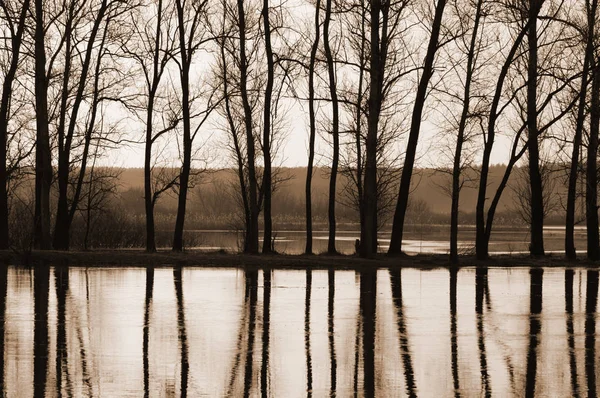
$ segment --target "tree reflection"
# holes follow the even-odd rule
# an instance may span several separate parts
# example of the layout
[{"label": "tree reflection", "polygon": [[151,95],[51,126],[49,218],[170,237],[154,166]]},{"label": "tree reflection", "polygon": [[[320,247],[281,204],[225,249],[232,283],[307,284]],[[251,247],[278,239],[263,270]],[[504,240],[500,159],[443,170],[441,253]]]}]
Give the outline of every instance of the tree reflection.
[{"label": "tree reflection", "polygon": [[66,297],[69,286],[69,270],[67,266],[60,265],[55,267],[54,271],[55,275],[55,286],[57,301],[57,325],[56,356],[56,387],[58,395],[62,395],[62,382],[63,370],[66,377],[66,387],[68,396],[72,396],[72,390],[69,376],[66,329]]},{"label": "tree reflection", "polygon": [[45,391],[47,378],[48,356],[48,310],[49,288],[49,280],[50,276],[49,267],[43,263],[35,266],[34,271],[34,397],[41,398],[45,396]]},{"label": "tree reflection", "polygon": [[330,359],[330,396],[335,396],[337,388],[337,361],[335,347],[334,313],[335,289],[335,271],[329,268],[328,273],[328,339]]},{"label": "tree reflection", "polygon": [[377,291],[376,287],[377,281],[377,269],[368,269],[360,271],[360,306],[362,323],[363,351],[364,392],[364,397],[375,397],[375,337],[376,303]]},{"label": "tree reflection", "polygon": [[489,375],[487,365],[487,356],[485,342],[484,319],[484,298],[487,297],[488,269],[483,267],[478,267],[476,270],[475,282],[476,294],[475,307],[476,311],[477,327],[478,344],[480,368],[482,388],[486,397],[491,397],[491,388],[489,380]]},{"label": "tree reflection", "polygon": [[540,317],[542,309],[542,297],[543,275],[543,269],[537,268],[530,269],[530,319],[529,346],[527,360],[526,389],[526,397],[531,397],[535,396],[537,365],[537,350],[539,342],[539,335],[541,331],[541,321]]},{"label": "tree reflection", "polygon": [[587,270],[586,298],[586,309],[585,332],[585,370],[587,382],[588,396],[597,396],[595,363],[596,359],[595,352],[595,343],[596,324],[595,320],[596,314],[598,295],[599,273],[597,270]]},{"label": "tree reflection", "polygon": [[5,379],[5,333],[6,311],[6,302],[8,287],[8,265],[0,262],[0,316],[1,314],[0,323],[0,393],[2,396],[6,396]]},{"label": "tree reflection", "polygon": [[310,328],[311,306],[312,280],[312,270],[307,268],[306,275],[305,298],[304,336],[306,363],[307,397],[312,397],[312,364],[311,347],[310,338],[311,332]]},{"label": "tree reflection", "polygon": [[458,267],[451,267],[449,271],[450,279],[450,325],[451,347],[451,365],[452,369],[453,385],[455,397],[460,397],[460,386],[459,379],[458,358],[457,319],[457,281]]},{"label": "tree reflection", "polygon": [[408,339],[408,335],[404,313],[403,302],[402,288],[401,273],[400,269],[395,268],[389,270],[390,276],[393,302],[396,309],[398,333],[399,333],[401,355],[404,367],[404,371],[407,394],[410,397],[416,397],[416,385],[415,378],[410,351]]},{"label": "tree reflection", "polygon": [[253,349],[256,324],[256,309],[257,301],[258,279],[258,271],[254,270],[245,270],[246,296],[249,297],[249,306],[248,335],[245,365],[244,384],[244,391],[243,395],[245,398],[250,396],[251,386],[252,386],[253,366]]},{"label": "tree reflection", "polygon": [[569,352],[569,356],[570,372],[572,392],[573,397],[579,397],[579,389],[577,377],[577,367],[575,345],[574,325],[573,316],[573,291],[574,271],[569,269],[565,270],[565,300],[566,322],[567,333]]},{"label": "tree reflection", "polygon": [[189,372],[188,345],[183,298],[182,277],[182,266],[176,266],[173,271],[177,305],[177,307],[178,338],[181,352],[181,382],[180,393],[182,398],[187,397],[188,376]]},{"label": "tree reflection", "polygon": [[261,378],[261,396],[264,398],[268,397],[268,383],[269,361],[270,317],[270,304],[271,290],[272,270],[263,270],[263,281],[264,285],[263,294],[263,319],[262,342],[262,355]]},{"label": "tree reflection", "polygon": [[149,397],[149,340],[150,318],[151,307],[153,295],[154,275],[154,268],[149,265],[146,269],[145,305],[144,306],[143,343],[143,350],[144,394],[145,398]]}]

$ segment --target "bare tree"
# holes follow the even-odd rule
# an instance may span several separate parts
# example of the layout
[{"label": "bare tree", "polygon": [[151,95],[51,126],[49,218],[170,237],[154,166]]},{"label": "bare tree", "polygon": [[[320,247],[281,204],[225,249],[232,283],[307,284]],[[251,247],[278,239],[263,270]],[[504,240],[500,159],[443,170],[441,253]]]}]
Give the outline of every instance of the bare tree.
[{"label": "bare tree", "polygon": [[[0,9],[3,15],[1,17],[5,26],[4,30],[8,33],[10,44],[9,49],[6,50],[5,59],[8,66],[2,85],[2,94],[0,105],[0,250],[8,249],[9,245],[9,213],[8,184],[9,174],[7,168],[8,132],[8,128],[11,110],[10,107],[14,81],[16,76],[21,54],[21,46],[23,39],[29,8],[29,0],[25,0],[21,3],[8,3],[4,2],[0,3]],[[17,13],[20,6],[21,10]]]},{"label": "bare tree", "polygon": [[[125,55],[134,59],[139,66],[143,75],[145,83],[145,104],[140,107],[145,115],[140,116],[145,122],[144,188],[144,197],[146,217],[146,252],[156,252],[154,208],[157,201],[162,193],[172,188],[177,182],[177,176],[165,176],[165,167],[155,168],[153,149],[155,143],[177,127],[181,119],[178,107],[173,107],[173,101],[167,100],[167,104],[160,109],[155,109],[161,105],[159,88],[169,62],[174,53],[175,39],[170,34],[172,8],[168,7],[163,0],[159,0],[155,5],[155,13],[152,18],[145,23],[140,23],[141,15],[132,17],[137,18],[133,23],[135,35],[133,40],[126,42],[122,49]],[[157,110],[162,114],[162,127],[155,128],[159,121],[156,117]],[[145,8],[144,12],[150,11]]]},{"label": "bare tree", "polygon": [[422,72],[415,100],[411,122],[411,126],[409,135],[400,185],[397,205],[392,228],[392,232],[388,254],[399,254],[401,253],[404,222],[410,190],[410,184],[413,171],[421,123],[421,120],[430,79],[433,74],[433,68],[434,60],[439,44],[439,38],[444,10],[446,5],[446,0],[437,0],[430,38]]},{"label": "bare tree", "polygon": [[306,219],[306,241],[305,254],[312,254],[312,246],[313,242],[312,229],[312,186],[313,168],[315,152],[316,124],[315,93],[315,67],[317,54],[319,46],[320,32],[320,16],[321,0],[317,0],[315,5],[314,24],[314,38],[311,48],[308,72],[308,87],[309,127],[309,149],[305,190],[306,209],[305,213]]},{"label": "bare tree", "polygon": [[332,123],[333,153],[331,170],[329,187],[328,212],[329,232],[328,241],[328,253],[333,254],[337,253],[335,242],[336,228],[336,221],[335,212],[336,198],[337,178],[339,159],[339,109],[335,71],[335,67],[330,42],[330,27],[332,11],[332,0],[326,0],[324,25],[323,28],[323,34],[324,50],[326,58],[329,82],[329,88],[332,106]]},{"label": "bare tree", "polygon": [[264,0],[262,12],[267,68],[267,79],[264,96],[263,131],[263,140],[262,145],[263,149],[264,165],[263,182],[262,187],[264,194],[264,236],[262,250],[263,253],[269,253],[273,251],[272,242],[272,216],[271,212],[272,204],[272,171],[271,148],[271,121],[272,119],[271,110],[274,80],[274,70],[275,64],[271,42],[271,26],[269,18],[269,0]]},{"label": "bare tree", "polygon": [[531,187],[531,228],[530,235],[531,239],[530,248],[531,255],[539,256],[544,254],[543,233],[544,211],[542,179],[540,171],[540,166],[538,120],[537,96],[538,86],[538,42],[537,21],[540,10],[544,0],[530,0],[528,14],[529,23],[528,34],[528,53],[529,57],[528,62],[527,99],[527,126],[528,140],[529,180]]},{"label": "bare tree", "polygon": [[[63,73],[62,89],[59,120],[59,124],[57,129],[58,141],[58,202],[53,243],[54,249],[69,250],[70,227],[72,220],[70,214],[68,194],[72,147],[78,120],[79,111],[84,101],[84,95],[89,77],[88,73],[92,65],[92,58],[96,44],[96,37],[100,34],[104,38],[100,31],[105,18],[115,4],[106,0],[102,0],[97,9],[85,10],[85,4],[80,5],[77,1],[72,1],[69,5],[67,20],[64,33],[65,39],[65,62]],[[75,35],[76,21],[83,21],[79,12],[91,12],[93,23],[87,41],[80,72],[78,79],[73,79],[71,69],[77,39]],[[76,92],[68,109],[68,103],[71,90]],[[76,85],[71,88],[69,84],[72,80],[76,80]],[[70,109],[68,127],[66,123],[67,113]],[[77,203],[72,203],[73,208],[77,208]],[[76,54],[78,58],[82,54]]]},{"label": "bare tree", "polygon": [[247,78],[248,80],[248,63],[246,51],[246,19],[243,1],[237,0],[239,42],[240,76],[240,92],[244,113],[244,124],[246,139],[248,177],[249,205],[250,215],[246,235],[246,251],[250,253],[258,253],[258,216],[259,210],[257,192],[256,161],[255,146],[252,122],[252,112],[248,95]]},{"label": "bare tree", "polygon": [[176,0],[176,9],[180,59],[178,63],[181,87],[181,101],[183,125],[183,148],[182,165],[179,180],[178,208],[173,241],[173,251],[183,251],[183,236],[186,211],[188,189],[190,184],[190,176],[192,164],[192,148],[194,140],[202,126],[218,102],[213,101],[214,88],[209,88],[206,108],[199,112],[200,120],[192,133],[192,106],[193,98],[190,92],[190,71],[195,53],[214,38],[209,34],[209,29],[203,29],[208,23],[207,12],[208,0],[187,3],[183,0]]},{"label": "bare tree", "polygon": [[44,0],[35,0],[35,21],[36,21],[34,38],[35,70],[36,136],[35,195],[34,236],[34,246],[39,249],[46,250],[51,249],[50,222],[50,189],[52,181],[52,171],[50,147],[48,115],[48,90],[46,74],[45,28],[44,21]]},{"label": "bare tree", "polygon": [[575,214],[575,206],[580,153],[584,126],[586,115],[585,111],[587,98],[587,92],[589,84],[589,74],[594,56],[594,38],[597,4],[597,0],[585,1],[587,22],[586,31],[581,31],[581,35],[585,42],[585,53],[579,93],[579,99],[573,143],[568,182],[566,217],[565,244],[565,252],[567,257],[571,259],[576,259],[576,252],[574,240]]},{"label": "bare tree", "polygon": [[479,30],[483,17],[483,0],[478,0],[476,4],[475,14],[473,18],[473,25],[470,38],[470,42],[467,53],[467,63],[464,84],[464,91],[462,101],[463,105],[459,122],[457,134],[452,175],[451,209],[450,232],[450,261],[454,263],[458,262],[458,227],[459,201],[461,185],[461,174],[462,164],[461,160],[463,149],[466,139],[466,133],[467,123],[471,115],[471,86],[473,79],[476,66],[476,55],[479,53],[478,48]]}]

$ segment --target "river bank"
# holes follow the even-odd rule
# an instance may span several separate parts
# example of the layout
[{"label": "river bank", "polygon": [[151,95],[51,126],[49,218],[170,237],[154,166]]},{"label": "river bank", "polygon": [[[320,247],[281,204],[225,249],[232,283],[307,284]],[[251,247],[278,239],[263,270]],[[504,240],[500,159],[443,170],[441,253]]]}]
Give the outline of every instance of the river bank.
[{"label": "river bank", "polygon": [[[280,269],[325,269],[329,268],[344,269],[379,268],[443,268],[451,266],[447,254],[424,254],[390,257],[383,254],[371,259],[365,259],[350,255],[290,255],[284,254],[254,255],[224,252],[189,251],[178,253],[167,250],[160,250],[155,253],[148,253],[142,250],[127,249],[122,250],[60,251],[34,251],[26,253],[7,251],[0,251],[0,262],[12,265],[36,265],[40,264],[57,265],[65,265],[81,267],[124,266],[171,266],[176,265],[194,267],[250,267]],[[555,266],[594,267],[600,266],[600,262],[592,262],[582,258],[574,261],[568,260],[563,255],[552,254],[537,258],[520,254],[491,256],[488,260],[482,261],[470,255],[462,256],[459,261],[459,267],[487,266],[492,267],[511,267],[530,266],[551,267]]]}]

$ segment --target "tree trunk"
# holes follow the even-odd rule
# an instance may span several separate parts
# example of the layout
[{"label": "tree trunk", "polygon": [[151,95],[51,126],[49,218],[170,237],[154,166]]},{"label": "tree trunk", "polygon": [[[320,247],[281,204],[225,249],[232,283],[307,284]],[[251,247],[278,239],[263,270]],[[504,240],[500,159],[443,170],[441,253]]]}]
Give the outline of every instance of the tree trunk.
[{"label": "tree trunk", "polygon": [[243,104],[247,146],[248,175],[249,181],[248,185],[249,193],[250,222],[247,229],[246,250],[249,253],[258,253],[258,211],[257,188],[257,181],[255,167],[255,144],[252,125],[252,112],[249,101],[247,90],[247,81],[248,69],[246,53],[246,29],[244,9],[244,4],[243,0],[237,0],[240,49],[240,92]]},{"label": "tree trunk", "polygon": [[586,215],[587,237],[587,259],[595,261],[600,259],[598,221],[598,206],[597,201],[598,187],[597,166],[598,136],[600,128],[600,60],[596,59],[594,61],[591,101],[589,141],[587,151],[586,184]]},{"label": "tree trunk", "polygon": [[46,250],[51,249],[50,222],[50,189],[52,181],[52,170],[49,133],[48,118],[46,66],[44,17],[42,0],[35,0],[35,15],[36,19],[35,36],[35,74],[36,136],[35,195],[34,234],[34,245],[37,249]]},{"label": "tree trunk", "polygon": [[470,108],[471,86],[475,61],[475,55],[483,0],[479,0],[477,3],[476,13],[474,19],[474,23],[469,50],[467,57],[467,65],[463,101],[463,107],[459,124],[458,132],[455,151],[452,177],[451,212],[450,241],[450,260],[453,264],[458,262],[458,222],[459,208],[460,186],[461,162],[462,149],[465,139],[465,134],[466,124],[469,117]]},{"label": "tree trunk", "polygon": [[320,10],[321,0],[316,0],[315,11],[315,36],[311,50],[309,65],[308,88],[309,124],[310,128],[309,139],[309,149],[307,171],[305,191],[306,205],[306,239],[305,254],[312,254],[313,239],[312,236],[312,187],[313,167],[315,152],[316,124],[315,97],[314,78],[316,57],[319,45],[320,33]]},{"label": "tree trunk", "polygon": [[337,177],[339,158],[339,111],[335,71],[335,66],[330,46],[329,31],[332,9],[332,0],[327,0],[323,31],[324,50],[327,62],[329,82],[329,87],[332,104],[332,125],[333,147],[333,155],[329,187],[328,208],[329,236],[328,237],[328,254],[337,254],[335,241],[336,235],[336,223],[335,210]]},{"label": "tree trunk", "polygon": [[529,157],[529,174],[531,194],[531,226],[530,235],[531,239],[530,248],[530,254],[534,256],[540,256],[544,255],[543,233],[544,211],[542,178],[539,166],[539,138],[537,122],[537,68],[538,60],[537,19],[542,0],[531,0],[529,4],[529,19],[530,21],[528,35],[529,52],[527,98],[528,151]]},{"label": "tree trunk", "polygon": [[159,0],[157,7],[157,18],[154,45],[153,64],[153,77],[152,82],[149,86],[146,122],[145,154],[144,163],[144,196],[146,220],[146,252],[156,252],[154,211],[155,198],[152,189],[152,148],[154,140],[153,133],[153,116],[155,99],[160,79],[162,75],[160,63],[161,24],[162,22],[162,0]]},{"label": "tree trunk", "polygon": [[523,27],[515,40],[503,65],[497,80],[494,95],[490,109],[487,134],[484,138],[484,149],[481,167],[479,187],[478,191],[476,209],[476,255],[477,259],[482,260],[487,259],[489,254],[489,236],[486,237],[486,222],[484,214],[485,209],[486,193],[488,183],[490,159],[495,137],[495,127],[496,121],[499,115],[498,111],[503,89],[503,85],[516,53],[527,32],[530,21]]},{"label": "tree trunk", "polygon": [[593,58],[594,46],[593,42],[595,25],[595,17],[597,6],[597,0],[593,0],[590,12],[587,19],[587,40],[581,82],[581,86],[579,96],[579,101],[575,132],[573,143],[571,162],[569,173],[567,196],[565,244],[565,252],[568,259],[576,259],[576,250],[574,242],[575,212],[575,208],[577,181],[579,165],[579,158],[585,120],[585,108],[587,97],[588,82],[590,68],[590,64]]},{"label": "tree trunk", "polygon": [[400,254],[402,250],[402,240],[405,216],[408,205],[410,186],[416,153],[420,129],[421,122],[429,81],[433,73],[433,64],[438,45],[438,41],[446,0],[438,0],[436,7],[432,30],[424,65],[423,71],[417,92],[411,121],[411,125],[401,178],[398,199],[392,227],[392,232],[388,254]]},{"label": "tree trunk", "polygon": [[263,139],[264,172],[263,177],[264,203],[264,236],[262,250],[263,253],[271,253],[274,249],[272,245],[272,182],[271,159],[271,147],[270,143],[271,139],[271,102],[274,79],[274,60],[271,42],[271,37],[269,17],[269,0],[263,0],[263,18],[267,64],[268,69],[264,100]]},{"label": "tree trunk", "polygon": [[27,13],[29,9],[29,0],[25,0],[20,14],[16,33],[11,38],[11,56],[10,65],[5,76],[2,87],[2,95],[0,105],[0,250],[5,250],[9,248],[9,234],[8,183],[7,162],[8,127],[12,89],[19,61],[20,51]]},{"label": "tree trunk", "polygon": [[381,46],[382,40],[380,36],[380,14],[386,6],[379,0],[371,1],[371,8],[370,17],[371,21],[370,32],[370,81],[368,107],[368,128],[365,148],[364,189],[363,207],[364,207],[359,250],[361,257],[370,257],[377,253],[377,152],[378,126],[382,102],[382,90],[384,75],[386,48]]},{"label": "tree trunk", "polygon": [[178,205],[172,250],[178,252],[183,251],[184,243],[183,238],[189,180],[191,168],[191,152],[192,148],[190,110],[189,78],[190,62],[191,53],[188,53],[185,36],[184,12],[181,0],[176,0],[177,9],[178,25],[181,60],[181,67],[180,74],[182,93],[183,142],[183,158],[179,182],[179,188]]}]

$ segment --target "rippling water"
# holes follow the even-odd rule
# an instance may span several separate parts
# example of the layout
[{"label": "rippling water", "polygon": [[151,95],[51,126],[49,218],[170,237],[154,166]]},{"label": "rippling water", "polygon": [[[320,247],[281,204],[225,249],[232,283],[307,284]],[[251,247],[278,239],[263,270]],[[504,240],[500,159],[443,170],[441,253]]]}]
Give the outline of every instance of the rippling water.
[{"label": "rippling water", "polygon": [[421,396],[425,397],[516,396],[596,396],[598,376],[596,330],[598,291],[598,270],[510,268],[441,270],[301,271],[188,268],[38,268],[34,270],[6,267],[0,269],[0,310],[2,315],[2,389],[5,396],[75,396],[119,397],[222,396],[316,397],[327,396]]}]

